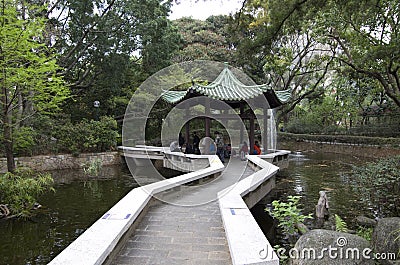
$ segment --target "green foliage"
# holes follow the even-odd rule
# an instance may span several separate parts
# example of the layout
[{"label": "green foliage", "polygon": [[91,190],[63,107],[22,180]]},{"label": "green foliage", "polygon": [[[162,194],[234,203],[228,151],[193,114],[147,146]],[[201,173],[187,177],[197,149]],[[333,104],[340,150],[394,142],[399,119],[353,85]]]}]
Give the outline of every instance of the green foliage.
[{"label": "green foliage", "polygon": [[299,201],[302,196],[288,196],[288,202],[283,202],[276,200],[272,202],[273,210],[265,209],[270,213],[272,217],[277,219],[279,223],[278,226],[282,228],[284,232],[290,235],[294,235],[296,232],[300,232],[296,226],[299,223],[303,223],[307,219],[313,219],[312,214],[304,215],[301,213],[301,209],[299,207]]},{"label": "green foliage", "polygon": [[[0,38],[1,42],[0,63],[0,102],[1,120],[3,131],[4,149],[7,160],[8,171],[15,170],[13,143],[13,127],[20,127],[25,119],[39,113],[51,113],[59,110],[60,105],[69,95],[69,90],[64,84],[64,79],[58,74],[61,70],[56,61],[54,50],[46,46],[45,35],[47,21],[38,14],[44,11],[44,6],[37,6],[14,0],[3,0],[0,11]],[[30,141],[22,143],[20,137],[16,147],[24,149],[31,145]],[[28,131],[20,131],[26,133]]]},{"label": "green foliage", "polygon": [[[289,260],[289,256],[286,255],[286,252],[281,252],[279,256],[279,264],[284,265],[288,264]],[[276,252],[284,247],[281,246],[279,245],[274,245],[273,248],[275,252]]]},{"label": "green foliage", "polygon": [[307,134],[296,134],[283,132],[279,132],[279,136],[280,140],[287,140],[291,141],[293,140],[298,141],[300,140],[305,141],[322,142],[337,143],[341,143],[361,145],[370,145],[385,146],[400,147],[400,138],[391,138],[375,137],[361,136],[339,135],[329,135]]},{"label": "green foliage", "polygon": [[15,131],[13,136],[14,136],[13,142],[14,146],[14,151],[15,151],[17,155],[31,155],[32,153],[32,149],[36,146],[35,139],[37,135],[37,134],[33,128],[31,127],[26,127],[24,126]]},{"label": "green foliage", "polygon": [[179,33],[182,37],[181,46],[180,50],[176,54],[173,60],[177,62],[196,60],[211,60],[223,62],[232,62],[232,54],[226,30],[227,26],[228,18],[227,16],[211,16],[205,21],[198,20],[187,17],[181,18],[173,21],[173,25],[177,28]]},{"label": "green foliage", "polygon": [[83,169],[85,174],[88,175],[93,176],[97,176],[102,168],[103,164],[102,165],[102,160],[99,158],[97,158],[92,160],[85,165]]},{"label": "green foliage", "polygon": [[[52,55],[52,50],[46,47],[43,41],[45,32],[45,20],[39,17],[35,16],[43,8],[29,5],[24,7],[24,11],[27,18],[22,19],[19,13],[18,1],[10,0],[5,0],[0,19],[2,26],[0,32],[0,36],[2,43],[0,66],[0,70],[1,87],[10,93],[10,100],[14,103],[12,107],[21,106],[22,102],[18,102],[18,96],[21,96],[25,100],[33,101],[35,110],[41,112],[48,112],[58,108],[60,103],[68,97],[69,91],[64,85],[62,78],[56,74],[59,69],[55,59]],[[9,102],[2,107],[10,107],[11,103]]]},{"label": "green foliage", "polygon": [[[292,99],[279,110],[278,117],[286,123],[292,121],[286,127],[297,133],[337,133],[356,124],[358,133],[369,135],[373,132],[379,136],[397,136],[399,131],[398,122],[394,122],[393,126],[388,126],[384,114],[397,113],[400,106],[400,83],[396,81],[400,74],[398,45],[400,41],[399,27],[397,19],[400,2],[393,0],[374,1],[368,0],[362,2],[354,0],[347,1],[323,0],[308,1],[286,0],[272,0],[268,1],[248,0],[243,3],[243,8],[235,14],[231,24],[233,41],[238,63],[252,75],[257,75],[277,89],[292,89]],[[363,111],[370,106],[385,111],[370,119]],[[303,117],[292,115],[295,105],[307,107]],[[334,96],[335,105],[329,105],[317,99],[328,96]],[[396,111],[388,110],[387,106],[395,106]],[[377,123],[370,124],[370,120],[382,120]],[[262,65],[264,72],[260,71]],[[331,107],[330,111],[325,107]]]},{"label": "green foliage", "polygon": [[0,204],[4,204],[8,205],[12,215],[15,215],[19,217],[29,217],[32,213],[33,207],[36,202],[37,197],[45,192],[50,190],[55,191],[52,187],[53,179],[49,173],[35,173],[29,170],[24,169],[20,169],[13,173],[6,173],[0,176]]},{"label": "green foliage", "polygon": [[115,106],[113,98],[129,97],[129,90],[134,91],[147,76],[169,65],[172,56],[178,48],[180,36],[167,18],[170,11],[171,1],[138,0],[126,1],[122,0],[108,1],[61,0],[49,3],[49,8],[54,8],[54,12],[62,12],[63,16],[54,16],[49,26],[49,35],[59,53],[58,62],[63,68],[62,74],[70,85],[74,100],[69,100],[65,106],[65,112],[71,115],[73,122],[77,122],[84,118],[93,118],[93,101],[97,100],[101,101],[100,116],[108,115],[123,116],[126,106]]},{"label": "green foliage", "polygon": [[356,231],[356,234],[361,237],[362,237],[367,240],[370,241],[371,241],[373,230],[373,228],[369,227],[365,227],[359,226]]},{"label": "green foliage", "polygon": [[[69,117],[65,115],[38,115],[29,121],[30,126],[24,126],[14,130],[14,149],[17,156],[52,154],[62,152],[78,154],[84,152],[100,152],[112,150],[116,147],[117,143],[120,139],[117,123],[114,118],[105,116],[101,117],[99,121],[89,120],[83,120],[75,124],[69,121]],[[1,151],[3,146],[0,146]]]},{"label": "green foliage", "polygon": [[56,139],[54,136],[58,130],[61,125],[70,118],[62,113],[58,113],[51,115],[46,115],[40,114],[29,120],[28,123],[34,131],[35,137],[35,145],[29,152],[33,155],[53,154],[58,152],[58,149]]},{"label": "green foliage", "polygon": [[346,223],[339,215],[335,214],[335,223],[336,231],[340,232],[344,232],[344,233],[348,232],[347,224]]},{"label": "green foliage", "polygon": [[347,112],[341,107],[341,102],[337,101],[331,96],[322,96],[321,98],[309,101],[301,106],[296,106],[293,117],[286,126],[286,131],[294,133],[328,133],[345,132],[346,128],[342,121],[343,117],[347,117]]},{"label": "green foliage", "polygon": [[55,137],[57,138],[57,144],[59,148],[59,151],[69,152],[77,154],[84,152],[99,152],[109,150],[115,147],[117,139],[119,135],[117,131],[117,122],[111,117],[102,116],[100,121],[89,120],[83,120],[77,124],[67,123],[59,128],[55,133]]},{"label": "green foliage", "polygon": [[367,207],[371,207],[381,216],[400,216],[400,155],[379,160],[376,162],[372,162],[365,165],[354,167],[353,168],[350,179],[352,188],[359,194],[360,200]]}]

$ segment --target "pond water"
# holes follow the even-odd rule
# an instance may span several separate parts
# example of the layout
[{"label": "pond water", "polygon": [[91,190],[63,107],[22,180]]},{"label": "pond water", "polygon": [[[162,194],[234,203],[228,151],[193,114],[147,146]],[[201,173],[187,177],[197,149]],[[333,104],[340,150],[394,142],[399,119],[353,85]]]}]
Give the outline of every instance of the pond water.
[{"label": "pond water", "polygon": [[[133,188],[138,186],[126,167],[104,167],[100,176],[95,178],[83,177],[83,172],[77,171],[57,171],[53,172],[56,182],[55,186],[56,192],[50,192],[41,197],[38,201],[43,205],[38,215],[29,221],[14,220],[0,221],[1,240],[0,255],[0,264],[46,264],[51,260],[83,232],[104,213]],[[286,200],[288,195],[300,195],[304,214],[314,213],[320,190],[326,190],[329,199],[331,218],[324,226],[328,228],[333,225],[332,217],[335,213],[341,216],[352,229],[354,218],[358,215],[365,215],[374,218],[374,214],[370,209],[360,206],[357,195],[351,188],[347,173],[351,171],[351,165],[358,165],[369,161],[352,156],[339,155],[323,153],[307,153],[292,156],[288,168],[279,172],[276,188],[256,206],[252,210],[254,216],[272,244],[280,244],[280,238],[276,234],[276,230],[271,227],[272,219],[264,212],[264,207],[269,207],[273,199]],[[135,172],[135,176],[152,182],[157,179],[147,178],[146,169]],[[313,228],[314,220],[306,224]],[[177,174],[172,172],[171,177]]]},{"label": "pond water", "polygon": [[[276,188],[258,204],[252,210],[253,214],[266,235],[272,244],[285,244],[282,241],[282,235],[276,234],[276,229],[272,227],[273,221],[269,215],[263,210],[266,208],[271,208],[271,201],[276,200],[287,201],[287,197],[290,195],[302,196],[300,201],[304,215],[311,213],[315,216],[315,207],[319,198],[319,191],[324,190],[328,194],[330,218],[323,224],[322,228],[331,229],[334,225],[334,214],[338,214],[347,224],[352,229],[356,228],[354,220],[358,215],[364,215],[373,218],[375,217],[375,213],[367,207],[360,205],[357,193],[352,190],[348,173],[352,170],[352,165],[360,165],[372,161],[362,158],[348,155],[325,153],[305,153],[305,154],[290,155],[289,167],[280,171],[276,181]],[[321,225],[314,220],[310,220],[305,223],[310,228],[317,228]]]},{"label": "pond water", "polygon": [[83,177],[83,172],[75,170],[54,171],[52,174],[56,181],[55,187],[56,191],[45,194],[38,200],[43,206],[32,220],[27,221],[17,220],[0,221],[1,240],[0,255],[0,264],[46,264],[81,234],[105,212],[137,185],[127,168],[119,166],[103,168],[100,177]]}]

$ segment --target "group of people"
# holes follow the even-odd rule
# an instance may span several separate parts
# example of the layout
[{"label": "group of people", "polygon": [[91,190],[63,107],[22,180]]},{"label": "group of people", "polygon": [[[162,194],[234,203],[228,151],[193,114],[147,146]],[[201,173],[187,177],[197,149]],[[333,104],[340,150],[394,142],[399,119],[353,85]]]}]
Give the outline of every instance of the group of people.
[{"label": "group of people", "polygon": [[[192,145],[186,142],[181,132],[179,135],[178,141],[173,141],[170,146],[170,150],[173,152],[183,152],[187,154],[201,154],[199,144],[200,146],[200,139],[196,132],[193,132]],[[208,154],[211,153],[215,153],[219,157],[222,162],[225,162],[226,152],[226,146],[223,137],[219,132],[215,132],[215,138],[214,143],[210,137],[210,142],[206,145],[209,150],[204,150],[202,151]],[[241,147],[240,154],[241,159],[245,160],[245,156],[249,153],[249,148],[246,141],[244,141]],[[253,148],[253,153],[251,154],[257,155],[261,155],[262,151],[258,141],[255,141]]]},{"label": "group of people", "polygon": [[[240,152],[240,157],[242,160],[246,160],[246,155],[250,154],[249,153],[249,148],[246,141],[244,141],[241,147]],[[261,155],[262,153],[260,145],[258,141],[255,141],[254,145],[253,146],[253,155]]]},{"label": "group of people", "polygon": [[[200,149],[200,139],[196,132],[193,132],[192,144],[188,143],[183,136],[182,133],[179,133],[178,141],[173,141],[170,145],[170,152],[183,152],[187,154],[201,154]],[[225,144],[222,136],[219,132],[215,132],[215,140],[213,143],[212,138],[207,145],[208,150],[203,150],[204,152],[209,153],[216,153],[224,163]]]},{"label": "group of people", "polygon": [[171,142],[170,147],[170,151],[173,152],[183,152],[187,154],[200,154],[199,143],[200,143],[200,139],[195,131],[193,135],[192,145],[186,142],[181,132],[179,134],[178,141],[175,141]]}]

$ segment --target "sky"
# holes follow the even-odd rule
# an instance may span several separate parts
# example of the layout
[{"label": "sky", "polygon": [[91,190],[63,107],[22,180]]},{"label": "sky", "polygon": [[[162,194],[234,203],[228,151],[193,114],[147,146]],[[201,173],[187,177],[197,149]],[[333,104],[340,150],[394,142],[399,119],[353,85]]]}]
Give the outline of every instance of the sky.
[{"label": "sky", "polygon": [[172,8],[172,12],[169,17],[172,20],[177,19],[183,17],[191,17],[195,19],[205,20],[207,18],[212,15],[228,15],[233,12],[238,10],[242,5],[243,0],[199,0],[196,4],[196,0],[181,0],[179,5],[174,4]]}]

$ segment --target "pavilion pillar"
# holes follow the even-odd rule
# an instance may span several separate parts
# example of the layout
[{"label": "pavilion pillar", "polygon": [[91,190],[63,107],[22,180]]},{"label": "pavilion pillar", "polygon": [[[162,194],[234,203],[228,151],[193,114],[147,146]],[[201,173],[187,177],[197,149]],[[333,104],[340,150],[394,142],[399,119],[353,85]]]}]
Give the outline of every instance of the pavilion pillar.
[{"label": "pavilion pillar", "polygon": [[[244,107],[243,103],[240,103],[240,117],[242,120],[242,124],[240,126],[240,144],[243,144],[244,140],[244,129],[246,128],[245,126],[245,122],[243,118],[242,118],[244,114]],[[247,143],[247,140],[246,141]]]},{"label": "pavilion pillar", "polygon": [[190,121],[187,121],[185,125],[185,140],[186,144],[189,144],[190,134]]},{"label": "pavilion pillar", "polygon": [[[185,140],[187,145],[189,144],[190,136],[190,120],[187,120],[186,124],[185,125]],[[190,118],[189,117],[189,108],[187,104],[186,105],[186,119]]]},{"label": "pavilion pillar", "polygon": [[243,126],[240,126],[240,142],[242,145],[244,141],[243,137],[244,139],[244,123]]},{"label": "pavilion pillar", "polygon": [[209,98],[206,98],[205,105],[205,116],[206,114],[205,121],[205,136],[207,137],[211,137],[210,128],[211,121],[209,117],[210,113],[210,102]]},{"label": "pavilion pillar", "polygon": [[210,132],[210,125],[211,121],[209,117],[206,117],[205,120],[205,135],[206,137],[210,137],[211,133]]},{"label": "pavilion pillar", "polygon": [[255,137],[255,124],[254,115],[251,115],[250,120],[250,131],[249,140],[250,154],[253,154],[254,149]]},{"label": "pavilion pillar", "polygon": [[263,118],[263,132],[262,136],[264,152],[267,153],[268,151],[268,119],[272,118],[268,115],[268,108],[264,107],[263,110],[264,117]]}]

